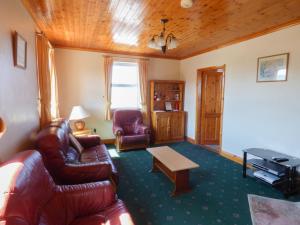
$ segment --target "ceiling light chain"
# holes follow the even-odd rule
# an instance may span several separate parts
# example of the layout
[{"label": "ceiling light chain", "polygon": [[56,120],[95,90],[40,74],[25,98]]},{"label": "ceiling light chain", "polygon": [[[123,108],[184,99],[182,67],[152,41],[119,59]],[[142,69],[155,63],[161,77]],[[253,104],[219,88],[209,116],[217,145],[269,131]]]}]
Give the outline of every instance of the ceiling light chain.
[{"label": "ceiling light chain", "polygon": [[153,35],[148,44],[149,49],[150,48],[163,50],[161,51],[166,54],[166,50],[169,49],[173,49],[177,47],[177,40],[174,34],[173,33],[169,33],[167,36],[165,35],[166,31],[165,24],[170,20],[166,19],[161,19],[161,23],[163,24],[163,29],[160,35]]}]

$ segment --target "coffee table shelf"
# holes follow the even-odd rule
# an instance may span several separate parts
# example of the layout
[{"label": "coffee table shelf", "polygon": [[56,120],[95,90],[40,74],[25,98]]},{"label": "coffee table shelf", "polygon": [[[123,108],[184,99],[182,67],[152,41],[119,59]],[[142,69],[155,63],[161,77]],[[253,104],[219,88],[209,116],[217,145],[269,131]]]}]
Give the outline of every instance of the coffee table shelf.
[{"label": "coffee table shelf", "polygon": [[171,148],[167,146],[160,146],[162,147],[147,148],[147,150],[153,157],[152,169],[151,172],[162,171],[174,184],[174,190],[171,195],[174,196],[179,194],[190,190],[189,181],[189,170],[200,167],[195,163]]}]

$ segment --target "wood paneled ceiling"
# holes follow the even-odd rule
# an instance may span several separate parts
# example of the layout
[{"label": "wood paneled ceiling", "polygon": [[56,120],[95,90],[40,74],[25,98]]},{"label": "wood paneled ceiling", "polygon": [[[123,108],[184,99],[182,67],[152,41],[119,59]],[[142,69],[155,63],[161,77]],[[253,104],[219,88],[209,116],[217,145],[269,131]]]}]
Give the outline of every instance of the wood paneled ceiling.
[{"label": "wood paneled ceiling", "polygon": [[[40,28],[46,35],[54,46],[77,48],[95,50],[106,52],[137,55],[182,59],[226,45],[251,38],[290,25],[300,23],[300,0],[195,0],[192,8],[184,9],[180,7],[180,0],[22,0],[26,7]],[[147,43],[153,34],[158,34],[162,28],[160,21],[161,17],[171,19],[166,27],[168,32],[172,32],[178,39],[179,45],[176,49],[168,50],[165,55],[158,50],[148,48]]]}]

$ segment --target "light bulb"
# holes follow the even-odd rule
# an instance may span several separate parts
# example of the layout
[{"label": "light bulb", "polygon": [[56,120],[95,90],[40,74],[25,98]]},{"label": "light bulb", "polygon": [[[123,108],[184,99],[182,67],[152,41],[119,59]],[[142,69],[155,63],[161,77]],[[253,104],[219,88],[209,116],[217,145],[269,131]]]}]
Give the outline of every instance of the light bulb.
[{"label": "light bulb", "polygon": [[184,8],[191,8],[193,4],[193,0],[181,0],[181,7]]}]

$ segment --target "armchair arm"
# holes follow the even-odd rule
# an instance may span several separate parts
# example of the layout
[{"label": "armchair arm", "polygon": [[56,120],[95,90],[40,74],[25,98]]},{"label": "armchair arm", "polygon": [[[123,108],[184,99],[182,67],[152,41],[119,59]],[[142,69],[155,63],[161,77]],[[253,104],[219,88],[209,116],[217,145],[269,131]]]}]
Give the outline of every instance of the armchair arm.
[{"label": "armchair arm", "polygon": [[76,137],[76,138],[82,146],[84,148],[90,148],[101,144],[101,138],[97,135],[89,135],[91,136],[81,137]]},{"label": "armchair arm", "polygon": [[118,126],[115,126],[114,124],[113,128],[113,132],[115,136],[119,136],[124,134],[124,131],[122,127]]},{"label": "armchair arm", "polygon": [[70,210],[75,217],[79,217],[88,215],[102,211],[105,208],[113,204],[117,201],[117,196],[112,185],[109,181],[103,181],[99,182],[89,183],[84,184],[72,185],[67,185],[57,186],[56,191],[56,197],[62,198],[64,201],[66,209]]},{"label": "armchair arm", "polygon": [[143,125],[139,125],[138,129],[138,133],[141,134],[150,134],[150,128],[147,126]]},{"label": "armchair arm", "polygon": [[95,162],[91,163],[82,163],[76,164],[66,163],[63,169],[63,175],[64,175],[62,179],[63,181],[69,183],[67,184],[82,183],[91,182],[108,179],[111,177],[112,171],[111,164],[108,162]]}]

